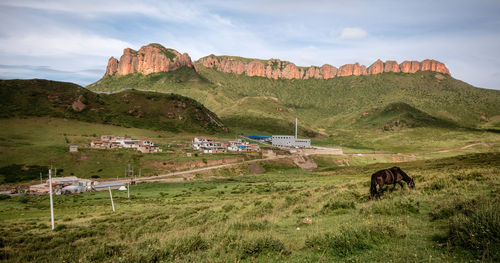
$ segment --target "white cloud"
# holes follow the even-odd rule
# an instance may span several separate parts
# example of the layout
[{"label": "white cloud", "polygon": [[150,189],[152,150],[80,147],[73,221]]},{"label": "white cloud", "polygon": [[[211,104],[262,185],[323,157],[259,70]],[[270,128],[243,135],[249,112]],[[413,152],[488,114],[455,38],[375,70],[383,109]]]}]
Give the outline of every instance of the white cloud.
[{"label": "white cloud", "polygon": [[0,50],[10,55],[26,55],[38,57],[61,57],[77,55],[86,56],[109,56],[121,51],[126,47],[134,48],[134,45],[125,41],[101,36],[94,34],[89,34],[78,32],[67,32],[63,31],[55,32],[45,31],[38,34],[30,34],[22,36],[14,36],[6,38],[2,38],[0,42]]},{"label": "white cloud", "polygon": [[357,27],[347,27],[342,30],[340,37],[342,39],[362,39],[366,37],[367,36],[367,32],[361,28]]}]

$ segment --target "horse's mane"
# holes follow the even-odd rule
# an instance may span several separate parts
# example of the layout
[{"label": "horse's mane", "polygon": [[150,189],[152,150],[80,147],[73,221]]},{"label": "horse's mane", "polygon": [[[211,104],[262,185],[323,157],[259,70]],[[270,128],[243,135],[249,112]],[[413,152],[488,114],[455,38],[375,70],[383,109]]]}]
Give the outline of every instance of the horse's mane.
[{"label": "horse's mane", "polygon": [[400,173],[403,177],[403,179],[412,179],[399,167],[395,166],[395,167],[390,168],[393,169]]}]

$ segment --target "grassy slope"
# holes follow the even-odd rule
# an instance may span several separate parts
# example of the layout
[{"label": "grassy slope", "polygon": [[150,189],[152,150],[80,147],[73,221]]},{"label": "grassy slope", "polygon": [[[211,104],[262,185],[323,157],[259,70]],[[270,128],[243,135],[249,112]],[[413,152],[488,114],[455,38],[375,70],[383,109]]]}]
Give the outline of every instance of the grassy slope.
[{"label": "grassy slope", "polygon": [[[211,119],[216,120],[221,123],[217,116],[199,103],[189,98],[173,94],[162,94],[129,90],[121,93],[108,95],[94,93],[75,84],[43,80],[0,80],[0,117],[5,118],[28,116],[49,116],[74,119],[90,122],[103,123],[131,127],[146,128],[156,130],[183,131],[195,131],[214,132],[223,130]],[[75,111],[72,105],[78,99],[87,106],[82,111]]]},{"label": "grassy slope", "polygon": [[[500,115],[500,111],[496,105],[500,104],[500,91],[479,89],[448,76],[441,80],[432,72],[419,72],[415,74],[387,73],[369,76],[356,76],[336,78],[328,80],[271,80],[264,78],[222,73],[200,66],[201,76],[187,69],[177,72],[159,73],[151,76],[135,75],[105,78],[87,87],[92,90],[109,91],[135,87],[162,92],[173,92],[192,97],[199,100],[224,118],[235,116],[258,115],[291,121],[293,116],[298,116],[306,126],[316,129],[347,128],[352,127],[352,119],[375,107],[385,107],[392,103],[404,103],[435,118],[455,123],[461,126],[478,127],[484,124],[480,119],[480,115],[490,118]],[[252,103],[253,107],[236,107],[247,97],[260,102]],[[271,102],[267,107],[260,107],[266,101]],[[267,100],[271,97],[276,98],[275,102]],[[273,107],[278,102],[282,107]],[[282,112],[292,112],[284,116]]]},{"label": "grassy slope", "polygon": [[[158,184],[140,184],[131,188],[132,199],[127,201],[126,192],[113,191],[117,212],[112,213],[107,192],[55,197],[56,232],[49,229],[48,197],[16,197],[0,201],[0,256],[7,262],[45,261],[120,262],[149,262],[154,261],[197,262],[209,260],[213,262],[406,262],[469,262],[474,259],[499,261],[498,236],[499,191],[498,178],[500,170],[498,153],[459,156],[445,159],[421,161],[399,164],[416,182],[416,190],[400,189],[392,193],[387,192],[379,201],[368,201],[369,174],[390,164],[342,168],[313,172],[267,166],[267,174],[236,176],[230,171],[217,174],[220,178],[205,177],[193,182]],[[304,217],[312,218],[312,224],[301,223]]]}]

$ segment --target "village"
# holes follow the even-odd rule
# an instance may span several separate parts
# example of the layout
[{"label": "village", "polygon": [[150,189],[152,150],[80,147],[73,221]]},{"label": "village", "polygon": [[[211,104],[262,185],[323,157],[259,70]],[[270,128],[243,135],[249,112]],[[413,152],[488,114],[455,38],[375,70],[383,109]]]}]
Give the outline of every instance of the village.
[{"label": "village", "polygon": [[130,137],[122,136],[102,135],[99,140],[93,140],[90,144],[91,148],[100,149],[110,149],[127,148],[131,148],[143,153],[155,153],[162,152],[162,149],[154,144],[151,140],[134,140]]},{"label": "village", "polygon": [[[310,139],[299,139],[297,136],[297,119],[296,121],[295,136],[291,135],[251,136],[226,140],[217,140],[213,138],[198,136],[200,137],[194,137],[190,143],[192,149],[200,152],[203,154],[211,154],[233,152],[262,152],[261,147],[256,143],[251,143],[244,139],[252,140],[260,143],[272,147],[288,150],[292,153],[297,151],[293,149],[302,149],[311,148],[311,143]],[[129,167],[126,171],[126,184],[124,181],[106,182],[100,182],[96,180],[82,179],[75,176],[58,177],[54,176],[52,179],[52,185],[55,194],[71,194],[84,192],[104,190],[110,188],[122,190],[128,190],[128,184],[135,184],[135,178],[133,171]],[[164,151],[150,139],[133,139],[127,136],[101,135],[99,139],[90,141],[90,148],[95,149],[133,149],[142,153],[161,153]],[[29,193],[36,195],[48,193],[50,186],[49,179],[44,184],[41,180],[39,184],[29,186]],[[72,144],[69,149],[70,152],[78,152],[78,146]],[[342,154],[341,149],[332,149],[340,152]],[[187,152],[187,157],[191,156],[191,153]]]},{"label": "village", "polygon": [[216,141],[212,138],[202,137],[195,137],[192,142],[192,147],[194,150],[198,150],[204,153],[224,153],[228,151],[237,152],[243,152],[260,151],[259,145],[254,143],[249,143],[243,139],[238,139],[227,141],[221,141],[223,142]]}]

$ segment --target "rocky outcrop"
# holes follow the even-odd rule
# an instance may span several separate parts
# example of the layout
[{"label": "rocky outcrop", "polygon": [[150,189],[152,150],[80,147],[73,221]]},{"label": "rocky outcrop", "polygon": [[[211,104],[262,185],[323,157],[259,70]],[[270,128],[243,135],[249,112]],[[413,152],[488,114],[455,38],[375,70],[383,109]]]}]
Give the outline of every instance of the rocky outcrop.
[{"label": "rocky outcrop", "polygon": [[384,63],[384,71],[382,72],[396,72],[396,73],[400,72],[400,69],[398,63],[395,61],[389,60]]},{"label": "rocky outcrop", "polygon": [[[320,72],[324,79],[329,79],[334,77],[337,75],[338,69],[335,67],[328,64],[324,64],[320,69]],[[320,76],[316,77],[319,78],[319,77]]]},{"label": "rocky outcrop", "polygon": [[[246,75],[249,76],[257,76],[264,77],[266,76],[266,72],[264,64],[263,64],[259,61],[255,60],[251,62],[246,66]],[[234,62],[237,63],[243,63],[241,62]],[[235,72],[235,73],[240,74],[242,73],[239,73]]]},{"label": "rocky outcrop", "polygon": [[420,70],[423,71],[433,71],[446,74],[450,74],[449,71],[443,63],[433,60],[425,59],[427,60],[422,61]]},{"label": "rocky outcrop", "polygon": [[128,48],[124,49],[123,54],[118,62],[117,58],[111,57],[108,61],[105,76],[120,75],[126,75],[136,73],[149,74],[159,72],[164,72],[173,71],[183,66],[185,66],[197,70],[191,59],[187,53],[182,54],[172,49],[168,49],[158,44],[152,44],[141,47],[138,51]]},{"label": "rocky outcrop", "polygon": [[[427,59],[421,62],[415,61],[405,61],[399,64],[395,61],[390,60],[385,62],[379,59],[367,68],[367,67],[358,63],[342,65],[338,68],[325,63],[322,67],[312,66],[306,68],[297,66],[293,63],[276,59],[263,60],[242,58],[238,57],[222,56],[209,55],[197,61],[204,67],[214,69],[221,72],[237,74],[239,75],[244,74],[251,77],[265,77],[271,79],[330,79],[335,77],[369,75],[391,72],[414,73],[420,71],[431,71],[449,75],[450,73],[446,66],[442,63],[435,60]],[[123,54],[119,60],[113,57],[108,60],[105,76],[120,75],[126,75],[136,73],[149,74],[159,72],[164,72],[176,70],[181,67],[185,66],[200,72],[187,53],[181,54],[175,50],[166,48],[158,44],[151,44],[141,47],[138,51],[128,48],[124,49]]]},{"label": "rocky outcrop", "polygon": [[[228,73],[245,74],[248,76],[256,76],[265,77],[271,79],[330,79],[336,77],[350,76],[371,75],[389,72],[400,73],[398,72],[409,73],[414,73],[418,71],[433,71],[445,74],[450,74],[449,71],[443,63],[433,60],[428,59],[421,62],[415,61],[405,61],[400,64],[393,60],[383,61],[379,59],[367,68],[367,67],[358,63],[342,65],[339,68],[326,64],[320,67],[314,66],[307,68],[301,68],[290,62],[277,59],[271,59],[266,62],[261,60],[250,60],[242,58],[210,55],[210,56],[199,59],[199,63],[205,67]],[[228,64],[233,66],[227,68]]]},{"label": "rocky outcrop", "polygon": [[384,71],[384,64],[379,58],[378,60],[368,67],[368,74],[373,75],[371,74],[376,74],[383,73]]},{"label": "rocky outcrop", "polygon": [[400,67],[400,71],[404,73],[414,73],[420,70],[420,63],[417,61],[404,61],[399,65]]}]

